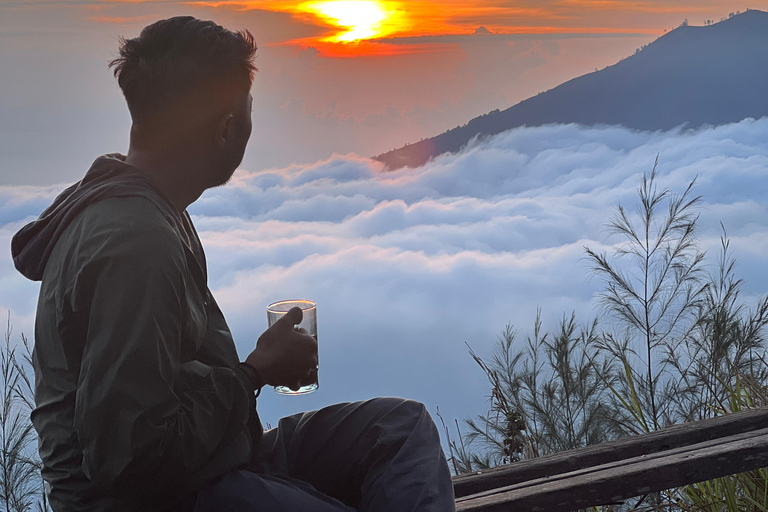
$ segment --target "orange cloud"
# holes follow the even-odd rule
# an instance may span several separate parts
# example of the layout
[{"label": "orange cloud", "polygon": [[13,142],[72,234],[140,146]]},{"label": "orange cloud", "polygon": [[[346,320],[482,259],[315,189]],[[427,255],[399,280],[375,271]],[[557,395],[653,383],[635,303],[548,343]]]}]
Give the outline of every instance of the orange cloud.
[{"label": "orange cloud", "polygon": [[494,25],[493,18],[515,16],[521,21],[539,19],[555,20],[560,16],[554,11],[539,7],[499,6],[491,0],[483,0],[470,3],[463,0],[445,0],[438,2],[431,0],[283,0],[262,1],[242,0],[210,0],[198,2],[188,2],[189,5],[225,8],[243,11],[252,10],[266,10],[290,13],[300,19],[311,22],[328,29],[329,36],[323,36],[328,39],[335,34],[343,34],[349,30],[349,25],[339,23],[339,19],[318,7],[319,3],[326,8],[338,4],[348,4],[343,7],[347,10],[354,4],[377,5],[386,15],[378,24],[378,31],[360,39],[375,39],[386,37],[470,33],[478,28],[458,21],[464,16],[476,16],[485,19],[485,27],[492,27],[500,30],[505,27]]},{"label": "orange cloud", "polygon": [[[343,57],[385,55],[397,55],[405,53],[439,51],[445,48],[427,40],[436,36],[469,36],[479,29],[482,33],[503,34],[586,34],[639,34],[660,33],[663,27],[669,27],[670,16],[688,17],[692,13],[711,13],[718,3],[726,4],[728,0],[714,0],[704,7],[679,0],[521,0],[514,1],[490,0],[203,0],[187,0],[184,5],[199,8],[224,9],[237,12],[250,11],[268,11],[287,14],[301,23],[319,28],[319,35],[297,39],[287,38],[280,43],[302,48],[315,47],[324,56]],[[162,3],[166,0],[105,0],[100,4],[153,2]],[[97,21],[120,23],[123,18],[104,16]],[[386,41],[408,39],[393,46]]]},{"label": "orange cloud", "polygon": [[[290,13],[301,20],[324,27],[326,31],[321,37],[291,40],[283,43],[304,48],[311,47],[317,48],[322,56],[332,57],[376,56],[445,51],[445,44],[414,39],[414,44],[387,44],[387,40],[452,35],[471,35],[479,28],[476,22],[462,22],[461,17],[470,15],[481,18],[486,29],[500,32],[510,28],[493,22],[500,16],[514,16],[522,21],[526,19],[557,19],[557,14],[540,7],[502,7],[476,2],[472,4],[457,0],[446,0],[439,2],[424,0],[397,1],[393,0],[330,0],[255,2],[229,0],[225,5],[239,9],[272,9]],[[330,9],[335,5],[349,13],[355,5],[374,11],[370,15],[379,15],[369,24],[355,24],[353,19],[345,20]],[[538,29],[523,25],[521,32],[534,32]],[[223,2],[209,2],[210,5],[224,6]],[[539,32],[544,33],[551,30],[544,26]]]},{"label": "orange cloud", "polygon": [[415,38],[413,43],[402,42],[396,38],[390,39],[363,41],[345,44],[321,41],[314,39],[293,40],[282,44],[299,46],[303,48],[313,48],[317,50],[319,56],[329,58],[351,58],[363,56],[370,57],[378,57],[404,55],[419,53],[434,53],[446,51],[452,48],[453,44],[440,42],[426,43]]},{"label": "orange cloud", "polygon": [[700,12],[710,10],[710,7],[699,5],[676,5],[672,2],[633,1],[617,0],[560,0],[560,4],[565,7],[577,9],[586,9],[592,11],[633,11],[638,12],[660,14]]}]

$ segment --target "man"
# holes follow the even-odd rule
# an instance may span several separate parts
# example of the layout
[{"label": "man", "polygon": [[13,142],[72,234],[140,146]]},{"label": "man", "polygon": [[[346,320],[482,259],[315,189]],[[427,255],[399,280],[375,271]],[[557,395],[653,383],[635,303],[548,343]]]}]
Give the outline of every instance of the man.
[{"label": "man", "polygon": [[379,399],[335,406],[282,419],[276,429],[263,433],[256,411],[254,392],[269,384],[297,388],[310,380],[317,365],[317,341],[293,327],[302,319],[297,307],[261,335],[253,352],[241,363],[223,316],[207,286],[205,255],[186,209],[205,189],[225,184],[240,163],[251,132],[251,94],[256,46],[249,32],[233,33],[213,23],[179,16],[146,27],[138,38],[121,41],[120,56],[112,63],[132,117],[129,152],[99,157],[80,182],[65,190],[42,215],[15,235],[12,246],[16,267],[28,278],[41,281],[35,336],[36,407],[31,418],[40,438],[43,478],[54,511],[96,511],[433,512],[454,510],[450,477],[434,424],[421,404],[401,399]]}]

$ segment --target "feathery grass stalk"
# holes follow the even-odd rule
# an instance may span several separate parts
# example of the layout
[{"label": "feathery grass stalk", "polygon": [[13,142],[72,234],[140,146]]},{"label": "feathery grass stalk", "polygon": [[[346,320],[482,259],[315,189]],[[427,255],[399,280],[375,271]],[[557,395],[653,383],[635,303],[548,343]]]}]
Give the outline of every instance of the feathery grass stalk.
[{"label": "feathery grass stalk", "polygon": [[11,336],[12,332],[9,315],[5,335],[5,343],[0,352],[0,396],[3,400],[0,404],[0,502],[6,512],[24,512],[32,510],[47,510],[47,505],[43,491],[40,470],[41,465],[36,452],[36,436],[29,418],[33,402],[32,393],[32,381],[29,377],[29,345],[27,340],[22,334],[22,340],[25,353],[20,362],[16,352],[16,347],[11,345]]},{"label": "feathery grass stalk", "polygon": [[[643,417],[647,420],[638,424],[647,432],[678,421],[670,404],[669,384],[674,384],[664,377],[667,373],[666,348],[672,346],[691,329],[708,285],[703,278],[704,253],[699,251],[695,236],[695,226],[698,216],[694,211],[701,198],[691,196],[695,180],[691,182],[682,194],[674,195],[667,189],[661,190],[656,186],[658,158],[649,176],[644,174],[638,191],[639,203],[634,220],[621,205],[608,225],[609,233],[623,237],[623,243],[615,248],[613,257],[585,248],[593,274],[603,280],[605,288],[598,298],[605,313],[614,320],[613,330],[627,342],[617,343],[612,339],[603,347],[619,359],[628,361],[630,372],[624,377],[628,386],[630,376],[643,398]],[[644,366],[644,376],[632,363]]]}]

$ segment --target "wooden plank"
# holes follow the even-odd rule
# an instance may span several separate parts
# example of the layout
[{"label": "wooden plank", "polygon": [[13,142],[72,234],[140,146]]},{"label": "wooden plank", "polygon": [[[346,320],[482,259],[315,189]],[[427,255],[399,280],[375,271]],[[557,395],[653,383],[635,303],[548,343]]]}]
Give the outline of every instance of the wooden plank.
[{"label": "wooden plank", "polygon": [[[548,476],[543,479],[549,482],[571,479],[584,476],[594,472],[616,469],[620,470],[625,466],[639,460],[645,462],[657,460],[667,460],[671,457],[679,457],[727,444],[753,438],[758,438],[766,433],[763,429],[749,432],[703,442],[694,445],[681,447],[666,451],[642,455],[634,458],[616,460],[602,465],[592,466],[574,471]],[[535,484],[539,479],[492,489],[468,496],[458,498],[457,501],[461,501],[499,494],[508,490],[522,489],[526,486]]]},{"label": "wooden plank", "polygon": [[517,483],[558,474],[570,472],[615,461],[691,445],[739,433],[753,431],[768,425],[768,408],[760,408],[694,422],[676,425],[650,433],[625,438],[615,441],[517,462],[483,471],[454,477],[454,491],[457,498]]},{"label": "wooden plank", "polygon": [[768,466],[768,428],[650,455],[641,455],[625,461],[618,460],[607,464],[525,482],[457,499],[456,512],[566,512],[590,506],[613,503],[637,496]]}]

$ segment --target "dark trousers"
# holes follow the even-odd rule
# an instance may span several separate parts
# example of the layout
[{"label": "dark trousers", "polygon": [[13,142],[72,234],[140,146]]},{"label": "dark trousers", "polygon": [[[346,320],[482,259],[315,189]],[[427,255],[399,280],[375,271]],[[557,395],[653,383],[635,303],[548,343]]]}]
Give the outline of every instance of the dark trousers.
[{"label": "dark trousers", "polygon": [[267,431],[255,452],[252,466],[246,470],[232,471],[199,491],[191,511],[202,512],[454,512],[454,495],[448,466],[440,445],[437,429],[423,405],[417,402],[393,398],[380,398],[361,402],[339,404],[318,410],[283,418],[275,429]]}]

